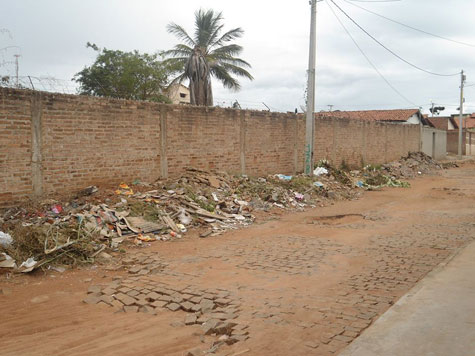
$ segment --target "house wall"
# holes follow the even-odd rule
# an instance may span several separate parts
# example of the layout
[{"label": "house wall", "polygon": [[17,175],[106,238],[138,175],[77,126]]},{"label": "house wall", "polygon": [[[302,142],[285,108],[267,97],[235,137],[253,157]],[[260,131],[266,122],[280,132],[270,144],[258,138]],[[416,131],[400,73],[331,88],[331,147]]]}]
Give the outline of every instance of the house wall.
[{"label": "house wall", "polygon": [[[304,157],[305,119],[303,115],[229,109],[185,106],[57,94],[0,88],[0,206],[11,205],[18,201],[72,193],[90,185],[112,186],[124,181],[129,182],[136,179],[152,182],[159,178],[178,176],[188,167],[208,170],[215,169],[237,174],[262,175],[279,173],[292,174],[303,171]],[[358,121],[345,119],[321,118],[316,120],[315,149],[315,160],[327,159],[336,165],[346,164],[355,167],[370,163],[378,164],[393,160],[419,149],[420,133],[419,125],[407,125]]]},{"label": "house wall", "polygon": [[[458,154],[458,146],[459,134],[459,130],[454,130],[452,131],[448,131],[447,134],[447,152],[453,154]],[[462,140],[462,155],[466,155],[466,137],[465,130],[463,131]]]},{"label": "house wall", "polygon": [[417,114],[415,114],[411,116],[406,122],[408,124],[420,124],[421,121],[419,115]]},{"label": "house wall", "polygon": [[447,142],[447,131],[441,130],[436,129],[428,127],[423,127],[422,132],[422,151],[433,158],[437,160],[442,160],[446,158]]},{"label": "house wall", "polygon": [[475,155],[475,132],[471,131],[467,131],[466,136],[466,155]]},{"label": "house wall", "polygon": [[167,91],[168,98],[170,99],[173,104],[190,104],[190,92],[188,88],[183,85],[179,84],[175,84],[170,87]]}]

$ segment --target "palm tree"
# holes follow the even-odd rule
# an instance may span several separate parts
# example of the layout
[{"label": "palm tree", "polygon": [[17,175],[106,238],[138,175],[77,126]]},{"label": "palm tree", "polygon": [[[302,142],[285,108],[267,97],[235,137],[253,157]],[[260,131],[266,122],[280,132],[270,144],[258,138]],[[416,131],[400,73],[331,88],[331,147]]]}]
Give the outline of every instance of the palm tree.
[{"label": "palm tree", "polygon": [[216,13],[212,10],[199,9],[195,14],[195,31],[193,36],[189,35],[182,26],[172,23],[167,26],[168,32],[177,36],[183,43],[177,45],[171,50],[164,52],[164,55],[170,57],[166,60],[179,74],[172,83],[182,82],[186,79],[189,79],[191,105],[213,106],[213,100],[211,82],[211,75],[223,83],[224,87],[235,90],[240,90],[240,85],[234,76],[241,76],[253,80],[252,76],[245,68],[250,68],[250,64],[240,58],[234,57],[241,54],[243,47],[229,42],[242,36],[244,32],[241,28],[235,28],[220,35],[224,26],[222,23],[223,17],[221,12]]}]

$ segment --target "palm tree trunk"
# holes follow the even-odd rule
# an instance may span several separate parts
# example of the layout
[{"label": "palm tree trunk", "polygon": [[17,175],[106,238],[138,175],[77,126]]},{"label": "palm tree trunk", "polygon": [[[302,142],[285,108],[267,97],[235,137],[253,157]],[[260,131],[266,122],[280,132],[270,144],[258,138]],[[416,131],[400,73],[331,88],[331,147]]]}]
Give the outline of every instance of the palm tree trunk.
[{"label": "palm tree trunk", "polygon": [[200,48],[195,48],[193,53],[190,57],[187,64],[185,73],[189,79],[190,95],[190,102],[192,105],[207,106],[212,106],[213,102],[210,73],[209,67],[203,54]]}]

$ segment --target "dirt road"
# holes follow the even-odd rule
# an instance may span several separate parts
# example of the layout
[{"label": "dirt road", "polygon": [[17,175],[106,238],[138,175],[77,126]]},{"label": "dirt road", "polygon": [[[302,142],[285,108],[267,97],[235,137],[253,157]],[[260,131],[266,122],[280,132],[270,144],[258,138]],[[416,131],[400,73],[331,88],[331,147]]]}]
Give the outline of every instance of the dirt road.
[{"label": "dirt road", "polygon": [[[98,268],[15,277],[7,281],[4,275],[0,280],[0,355],[184,355],[190,349],[210,350],[220,335],[204,335],[202,323],[212,332],[228,334],[220,339],[234,344],[215,347],[215,355],[333,355],[340,351],[428,272],[474,238],[475,194],[475,166],[446,170],[440,175],[420,178],[411,182],[413,188],[405,189],[397,188],[367,193],[358,201],[339,202],[330,207],[283,215],[225,235],[203,239],[188,237],[179,242],[158,242],[145,249],[130,249],[125,261],[130,265],[129,271],[110,271]],[[123,303],[129,306],[126,312],[118,312]]]}]

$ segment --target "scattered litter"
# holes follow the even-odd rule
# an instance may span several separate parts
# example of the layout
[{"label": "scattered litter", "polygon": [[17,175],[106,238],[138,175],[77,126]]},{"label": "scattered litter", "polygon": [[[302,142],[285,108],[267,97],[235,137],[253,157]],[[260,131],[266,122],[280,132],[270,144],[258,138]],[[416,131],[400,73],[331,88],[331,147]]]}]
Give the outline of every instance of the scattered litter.
[{"label": "scattered litter", "polygon": [[317,167],[313,172],[313,173],[315,176],[319,176],[328,174],[328,170],[324,167]]},{"label": "scattered litter", "polygon": [[178,229],[183,233],[187,231],[186,227],[182,224],[177,224]]},{"label": "scattered litter", "polygon": [[192,219],[190,215],[185,212],[185,209],[181,208],[179,213],[178,218],[181,224],[185,225],[189,225],[191,223]]},{"label": "scattered litter", "polygon": [[61,205],[59,204],[57,204],[52,207],[52,212],[55,214],[60,214],[62,211],[63,210]]},{"label": "scattered litter", "polygon": [[0,268],[16,268],[16,264],[14,259],[7,254],[5,253],[0,253]]},{"label": "scattered litter", "polygon": [[200,237],[217,236],[227,231],[251,225],[255,219],[254,212],[275,209],[301,211],[308,207],[322,206],[329,200],[355,199],[362,193],[360,188],[369,190],[385,186],[394,187],[408,187],[409,183],[402,180],[443,168],[428,156],[421,153],[412,153],[398,161],[379,166],[367,166],[360,170],[337,169],[324,160],[320,160],[311,177],[299,174],[293,176],[280,174],[254,178],[246,175],[235,176],[222,172],[213,172],[189,168],[178,178],[157,181],[151,184],[135,180],[132,184],[136,192],[126,183],[121,183],[116,189],[100,191],[95,185],[82,189],[70,202],[45,201],[38,207],[29,210],[23,207],[13,208],[0,212],[1,230],[9,232],[0,232],[0,268],[16,268],[16,262],[25,261],[18,270],[24,272],[55,265],[68,266],[92,262],[106,255],[109,262],[114,259],[114,252],[122,252],[121,244],[131,244],[143,248],[152,244],[182,238],[183,234],[193,229],[201,229]]},{"label": "scattered litter", "polygon": [[90,186],[88,187],[87,187],[78,193],[79,196],[89,196],[99,191],[97,186]]},{"label": "scattered litter", "polygon": [[278,174],[274,176],[281,180],[288,181],[290,181],[292,178],[292,176],[285,175],[281,174]]},{"label": "scattered litter", "polygon": [[59,266],[51,266],[48,268],[59,273],[64,273],[66,270],[66,268]]},{"label": "scattered litter", "polygon": [[0,231],[0,246],[4,248],[8,248],[13,242],[13,241],[12,237],[8,234]]},{"label": "scattered litter", "polygon": [[30,257],[19,266],[19,271],[25,273],[30,272],[35,268],[38,263],[33,257]]}]

